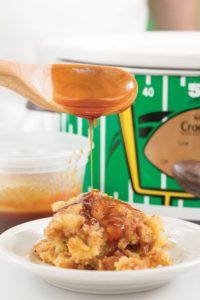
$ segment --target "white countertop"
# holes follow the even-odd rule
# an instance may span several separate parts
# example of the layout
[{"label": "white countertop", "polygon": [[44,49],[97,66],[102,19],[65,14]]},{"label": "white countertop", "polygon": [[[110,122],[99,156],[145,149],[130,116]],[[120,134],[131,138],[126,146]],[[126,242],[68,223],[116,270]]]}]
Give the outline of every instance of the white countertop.
[{"label": "white countertop", "polygon": [[126,300],[164,300],[198,300],[200,296],[200,267],[195,268],[195,270],[183,275],[179,278],[158,289],[147,292],[127,295],[115,295],[111,296],[99,295],[92,295],[76,293],[56,288],[47,284],[47,283],[26,271],[14,266],[1,262],[0,265],[0,299],[5,300],[80,300],[117,300],[121,299]]}]

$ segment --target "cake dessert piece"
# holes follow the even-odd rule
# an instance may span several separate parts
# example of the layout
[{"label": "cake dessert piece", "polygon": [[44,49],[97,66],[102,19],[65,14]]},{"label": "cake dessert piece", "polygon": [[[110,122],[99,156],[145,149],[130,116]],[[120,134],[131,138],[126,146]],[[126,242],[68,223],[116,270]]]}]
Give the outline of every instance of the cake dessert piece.
[{"label": "cake dessert piece", "polygon": [[167,240],[163,233],[163,226],[161,218],[157,216],[147,216],[141,211],[128,204],[113,198],[96,190],[83,194],[66,202],[55,202],[52,207],[55,213],[46,229],[44,231],[45,238],[38,242],[34,247],[34,252],[43,262],[60,267],[65,268],[96,270],[136,270],[171,265],[172,261],[166,252],[164,248],[167,244]]}]

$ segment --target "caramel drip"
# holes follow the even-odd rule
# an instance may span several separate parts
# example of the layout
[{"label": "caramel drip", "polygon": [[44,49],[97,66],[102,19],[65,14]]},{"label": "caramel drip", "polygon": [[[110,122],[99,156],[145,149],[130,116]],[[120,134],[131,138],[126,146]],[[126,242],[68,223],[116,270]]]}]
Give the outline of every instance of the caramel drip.
[{"label": "caramel drip", "polygon": [[[74,203],[68,204],[60,209],[62,211],[73,205],[79,204],[83,204],[83,207],[81,213],[86,219],[87,224],[92,224],[98,221],[103,228],[104,228],[109,242],[114,245],[122,238],[125,237],[128,231],[128,227],[131,226],[132,230],[139,231],[139,224],[143,218],[144,214],[140,211],[127,204],[106,195],[97,190],[90,191],[92,192],[82,194]],[[127,215],[127,211],[131,211],[133,217],[130,224],[128,226]],[[124,206],[125,210],[121,211]]]},{"label": "caramel drip", "polygon": [[94,180],[93,173],[94,175],[93,168],[93,126],[94,122],[93,120],[89,120],[89,131],[90,147],[90,171],[91,187],[93,190],[94,186]]}]

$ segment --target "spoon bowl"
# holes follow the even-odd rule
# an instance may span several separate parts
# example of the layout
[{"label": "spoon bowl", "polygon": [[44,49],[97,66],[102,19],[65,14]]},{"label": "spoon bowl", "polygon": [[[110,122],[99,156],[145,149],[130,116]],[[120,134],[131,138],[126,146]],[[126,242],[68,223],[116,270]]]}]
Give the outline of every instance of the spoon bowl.
[{"label": "spoon bowl", "polygon": [[33,103],[51,111],[68,113],[87,118],[92,119],[105,115],[122,112],[132,104],[136,97],[138,89],[136,81],[131,74],[118,68],[102,66],[71,64],[35,65],[21,64],[13,62],[0,61],[0,85],[4,86],[13,90],[25,97]]}]

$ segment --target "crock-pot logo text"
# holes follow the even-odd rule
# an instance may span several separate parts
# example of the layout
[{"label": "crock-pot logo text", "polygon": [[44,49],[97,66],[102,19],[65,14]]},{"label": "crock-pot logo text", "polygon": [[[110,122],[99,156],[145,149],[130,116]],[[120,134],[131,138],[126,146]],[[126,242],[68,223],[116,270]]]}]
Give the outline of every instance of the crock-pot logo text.
[{"label": "crock-pot logo text", "polygon": [[181,131],[182,133],[192,135],[199,135],[200,133],[200,114],[195,114],[192,119],[188,120],[184,120],[180,123]]}]

